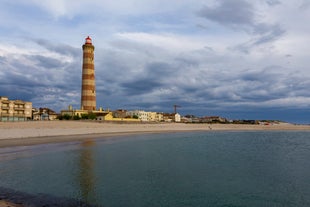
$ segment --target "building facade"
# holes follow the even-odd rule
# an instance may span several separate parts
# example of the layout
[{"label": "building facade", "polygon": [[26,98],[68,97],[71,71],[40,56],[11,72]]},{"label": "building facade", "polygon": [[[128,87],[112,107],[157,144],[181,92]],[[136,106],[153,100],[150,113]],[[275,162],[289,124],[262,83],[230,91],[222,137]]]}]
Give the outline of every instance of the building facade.
[{"label": "building facade", "polygon": [[52,120],[56,120],[58,115],[57,114],[56,112],[48,108],[42,108],[36,109],[38,108],[33,108],[32,112],[33,118],[32,116],[33,120],[46,120],[50,121]]},{"label": "building facade", "polygon": [[88,111],[84,110],[77,109],[73,109],[72,105],[70,105],[69,104],[68,109],[64,110],[61,110],[60,115],[63,116],[68,115],[73,118],[75,116],[82,117],[82,115],[84,115],[88,114]]},{"label": "building facade", "polygon": [[19,100],[9,100],[8,97],[0,97],[0,121],[24,121],[32,119],[32,103]]},{"label": "building facade", "polygon": [[164,113],[156,113],[156,121],[159,122],[163,122],[164,121],[163,114]]},{"label": "building facade", "polygon": [[136,110],[132,111],[128,111],[126,112],[127,116],[132,117],[137,116],[140,121],[145,122],[160,122],[164,121],[162,113],[153,112],[149,112],[141,110]]},{"label": "building facade", "polygon": [[133,117],[137,116],[140,121],[146,121],[144,122],[148,121],[148,112],[141,110],[135,110],[133,111],[128,111],[126,112],[128,116],[133,118]]},{"label": "building facade", "polygon": [[129,116],[127,114],[127,110],[121,109],[119,109],[112,112],[114,118],[128,118]]},{"label": "building facade", "polygon": [[181,115],[177,113],[165,113],[164,112],[163,117],[164,122],[181,122]]},{"label": "building facade", "polygon": [[81,99],[81,110],[94,111],[96,110],[96,97],[95,78],[94,57],[94,51],[95,47],[93,46],[91,38],[88,36],[85,40],[85,44],[82,46],[83,50],[83,57],[82,74],[82,78]]}]

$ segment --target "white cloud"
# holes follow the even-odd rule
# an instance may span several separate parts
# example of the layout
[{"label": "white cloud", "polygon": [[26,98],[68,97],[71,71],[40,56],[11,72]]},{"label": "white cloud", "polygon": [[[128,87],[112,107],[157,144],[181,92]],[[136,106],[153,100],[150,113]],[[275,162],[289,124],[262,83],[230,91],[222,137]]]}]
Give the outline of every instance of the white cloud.
[{"label": "white cloud", "polygon": [[141,44],[149,45],[164,49],[166,50],[176,52],[174,51],[182,52],[200,49],[203,47],[203,42],[198,39],[192,38],[194,37],[189,37],[171,34],[161,34],[139,33],[119,33],[117,36],[123,39],[136,42],[136,43]]},{"label": "white cloud", "polygon": [[[98,15],[98,12],[103,12],[99,15],[109,14],[107,15],[113,14],[117,16],[122,15],[145,15],[149,14],[173,11],[181,9],[185,9],[192,8],[194,4],[189,0],[185,0],[181,2],[177,0],[163,1],[165,0],[150,0],[146,1],[134,0],[119,0],[115,1],[105,0],[91,0],[87,1],[81,0],[55,0],[51,1],[47,0],[31,0],[26,3],[36,5],[51,14],[53,17],[58,18],[64,16],[71,18],[80,14],[90,14],[94,11]],[[200,4],[205,1],[199,0],[196,3]]]}]

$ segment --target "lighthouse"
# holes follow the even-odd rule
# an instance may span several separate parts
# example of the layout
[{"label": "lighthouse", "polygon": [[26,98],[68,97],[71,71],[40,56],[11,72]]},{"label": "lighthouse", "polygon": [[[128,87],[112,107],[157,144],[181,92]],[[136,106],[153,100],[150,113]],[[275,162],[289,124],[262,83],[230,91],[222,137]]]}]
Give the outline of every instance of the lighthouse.
[{"label": "lighthouse", "polygon": [[82,76],[81,99],[81,109],[84,110],[91,111],[95,111],[96,109],[96,99],[95,78],[94,57],[94,49],[95,49],[92,43],[92,39],[88,36],[85,40],[85,44],[82,46],[83,52]]}]

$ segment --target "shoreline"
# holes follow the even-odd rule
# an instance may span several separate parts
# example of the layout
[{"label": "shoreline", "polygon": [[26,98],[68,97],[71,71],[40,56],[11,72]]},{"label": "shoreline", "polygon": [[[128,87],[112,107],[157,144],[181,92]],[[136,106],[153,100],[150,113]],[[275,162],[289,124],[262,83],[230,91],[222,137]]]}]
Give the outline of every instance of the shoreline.
[{"label": "shoreline", "polygon": [[[98,139],[110,138],[117,137],[125,137],[133,135],[146,134],[170,133],[177,133],[174,131],[164,131],[160,132],[146,131],[141,132],[137,131],[135,132],[120,132],[108,133],[86,134],[64,135],[51,136],[37,137],[14,138],[12,139],[0,139],[0,148],[20,146],[29,146],[43,144],[54,144],[58,143],[75,142],[81,142],[89,140]],[[185,131],[188,132],[190,131]]]},{"label": "shoreline", "polygon": [[310,131],[310,125],[296,125],[284,123],[269,125],[258,125],[236,124],[212,124],[172,123],[119,123],[88,121],[30,121],[26,122],[0,122],[0,148],[19,146],[25,146],[41,144],[83,141],[89,139],[125,136],[139,134],[162,133],[172,133],[198,131]]}]

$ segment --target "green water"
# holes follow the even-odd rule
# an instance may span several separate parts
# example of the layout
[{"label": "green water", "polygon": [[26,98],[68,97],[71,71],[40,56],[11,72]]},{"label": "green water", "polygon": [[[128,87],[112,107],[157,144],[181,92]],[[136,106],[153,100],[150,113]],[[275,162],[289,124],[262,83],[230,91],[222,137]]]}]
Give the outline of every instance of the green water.
[{"label": "green water", "polygon": [[55,144],[0,149],[0,199],[4,197],[34,206],[42,206],[48,204],[52,206],[104,206],[108,207],[121,206],[174,206],[178,207],[187,206],[234,207],[255,206],[310,206],[310,132],[200,132],[198,133],[183,133],[140,135],[122,138],[94,140],[86,143],[77,143]]}]

